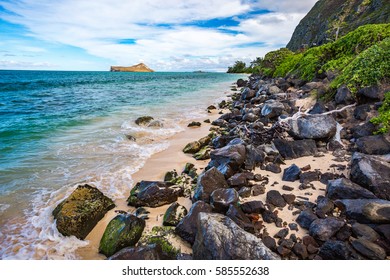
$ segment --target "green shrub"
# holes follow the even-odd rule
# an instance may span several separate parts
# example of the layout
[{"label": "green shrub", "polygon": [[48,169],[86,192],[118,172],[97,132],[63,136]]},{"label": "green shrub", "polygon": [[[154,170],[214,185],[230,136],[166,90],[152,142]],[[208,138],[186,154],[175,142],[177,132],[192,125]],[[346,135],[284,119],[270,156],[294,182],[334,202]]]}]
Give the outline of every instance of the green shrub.
[{"label": "green shrub", "polygon": [[371,119],[371,122],[375,124],[380,126],[379,131],[378,129],[377,133],[385,133],[389,132],[390,128],[390,92],[386,92],[388,93],[385,93],[385,98],[382,105],[381,106],[378,111],[379,115],[376,117]]}]

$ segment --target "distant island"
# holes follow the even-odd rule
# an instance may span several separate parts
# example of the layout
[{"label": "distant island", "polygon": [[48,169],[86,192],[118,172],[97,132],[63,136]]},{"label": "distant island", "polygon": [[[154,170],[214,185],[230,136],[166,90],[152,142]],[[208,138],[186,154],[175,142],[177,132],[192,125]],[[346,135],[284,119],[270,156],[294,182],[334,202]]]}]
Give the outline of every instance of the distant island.
[{"label": "distant island", "polygon": [[139,63],[139,64],[127,67],[119,66],[111,66],[110,71],[113,72],[155,72],[143,63]]}]

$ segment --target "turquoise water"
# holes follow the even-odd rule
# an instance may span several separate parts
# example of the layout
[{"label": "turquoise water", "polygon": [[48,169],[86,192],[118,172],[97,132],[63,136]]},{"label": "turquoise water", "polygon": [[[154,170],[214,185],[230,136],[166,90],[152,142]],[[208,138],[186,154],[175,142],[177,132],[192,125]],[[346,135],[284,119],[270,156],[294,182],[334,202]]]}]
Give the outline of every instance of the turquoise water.
[{"label": "turquoise water", "polygon": [[[56,231],[50,213],[61,198],[73,187],[81,182],[87,182],[96,186],[113,199],[125,197],[133,184],[131,175],[139,169],[152,154],[165,149],[169,146],[169,137],[183,130],[186,123],[195,118],[206,117],[205,107],[224,97],[224,93],[239,76],[220,73],[122,73],[100,72],[24,71],[0,71],[0,258],[17,258],[21,259],[44,258],[72,258],[76,257],[73,253],[78,246],[82,246],[83,242],[70,238],[63,238]],[[133,123],[136,118],[145,115],[151,115],[161,123],[160,127],[139,127]],[[134,136],[137,141],[129,141],[128,135]],[[45,250],[49,247],[56,249]]]}]

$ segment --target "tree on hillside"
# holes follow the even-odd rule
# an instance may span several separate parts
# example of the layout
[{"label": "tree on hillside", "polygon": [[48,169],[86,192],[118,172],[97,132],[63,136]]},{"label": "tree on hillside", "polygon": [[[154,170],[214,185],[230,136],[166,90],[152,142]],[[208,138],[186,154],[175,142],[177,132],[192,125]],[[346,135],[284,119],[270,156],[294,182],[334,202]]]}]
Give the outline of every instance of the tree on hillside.
[{"label": "tree on hillside", "polygon": [[247,71],[246,64],[245,62],[241,61],[236,61],[234,65],[232,67],[228,67],[228,69],[227,73],[245,73]]}]

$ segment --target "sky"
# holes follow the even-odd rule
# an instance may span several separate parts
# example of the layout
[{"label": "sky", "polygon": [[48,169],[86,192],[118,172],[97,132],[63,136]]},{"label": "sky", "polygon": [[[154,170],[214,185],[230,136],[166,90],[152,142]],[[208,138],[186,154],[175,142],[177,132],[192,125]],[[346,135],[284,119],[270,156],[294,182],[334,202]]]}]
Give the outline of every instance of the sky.
[{"label": "sky", "polygon": [[267,52],[284,47],[289,41],[296,26],[312,7],[317,0],[152,0],[0,0],[0,69],[69,70],[87,70],[106,71],[112,65],[129,66],[142,62],[157,71],[194,71],[199,70],[224,72],[238,60],[248,63],[258,57],[263,57]]}]

